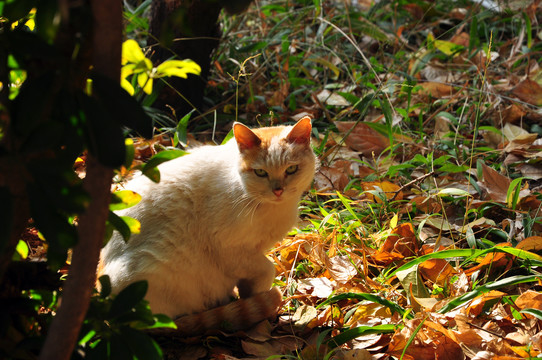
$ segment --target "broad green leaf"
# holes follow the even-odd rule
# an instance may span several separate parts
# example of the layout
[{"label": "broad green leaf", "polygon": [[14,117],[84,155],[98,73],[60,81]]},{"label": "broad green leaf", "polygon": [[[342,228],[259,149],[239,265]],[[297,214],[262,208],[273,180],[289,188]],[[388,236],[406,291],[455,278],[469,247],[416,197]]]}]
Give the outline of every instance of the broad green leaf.
[{"label": "broad green leaf", "polygon": [[183,117],[179,122],[176,129],[175,136],[178,142],[180,142],[183,147],[187,147],[187,130],[188,122],[194,110],[192,110],[184,116]]},{"label": "broad green leaf", "polygon": [[154,314],[155,323],[151,326],[147,328],[149,329],[156,328],[166,328],[177,329],[177,326],[173,320],[167,316],[163,314]]},{"label": "broad green leaf", "polygon": [[116,215],[114,212],[110,211],[109,214],[108,218],[108,222],[121,234],[126,242],[128,241],[131,235],[130,229],[129,227],[120,216]]},{"label": "broad green leaf", "polygon": [[132,352],[138,359],[153,360],[162,360],[162,352],[160,348],[152,338],[146,334],[141,331],[136,330],[127,326],[125,326],[120,328],[120,335],[124,338],[124,342],[128,345]]},{"label": "broad green leaf", "polygon": [[118,294],[113,301],[109,313],[109,318],[114,318],[129,312],[143,299],[147,291],[148,287],[147,281],[143,280],[132,283],[129,285]]},{"label": "broad green leaf", "polygon": [[112,290],[110,278],[108,275],[101,275],[98,280],[100,283],[101,288],[100,292],[100,296],[101,298],[105,298],[111,294],[111,290]]},{"label": "broad green leaf", "polygon": [[128,216],[121,216],[120,218],[124,221],[130,230],[131,234],[139,234],[141,230],[141,225],[139,221],[138,220]]},{"label": "broad green leaf", "polygon": [[153,181],[158,182],[160,179],[159,172],[157,177],[155,173],[159,170],[155,168],[165,162],[179,157],[187,154],[187,152],[179,149],[175,149],[173,150],[166,150],[158,153],[151,158],[144,166],[142,170],[142,173],[147,176]]},{"label": "broad green leaf", "polygon": [[[153,126],[152,119],[143,109],[136,99],[131,96],[124,89],[120,87],[118,83],[104,76],[97,73],[92,73],[93,85],[93,93],[112,116],[122,125],[126,126],[135,131],[141,136],[147,138],[151,138],[153,133]],[[123,146],[126,150],[125,141],[123,137]],[[126,160],[125,156],[122,163]]]},{"label": "broad green leaf", "polygon": [[111,202],[108,208],[112,211],[115,211],[125,209],[131,207],[135,205],[141,201],[141,195],[131,190],[122,190],[114,192],[111,196]]},{"label": "broad green leaf", "polygon": [[13,256],[12,260],[16,261],[23,260],[27,258],[29,253],[29,248],[26,242],[22,240],[19,240],[16,246],[15,252]]}]

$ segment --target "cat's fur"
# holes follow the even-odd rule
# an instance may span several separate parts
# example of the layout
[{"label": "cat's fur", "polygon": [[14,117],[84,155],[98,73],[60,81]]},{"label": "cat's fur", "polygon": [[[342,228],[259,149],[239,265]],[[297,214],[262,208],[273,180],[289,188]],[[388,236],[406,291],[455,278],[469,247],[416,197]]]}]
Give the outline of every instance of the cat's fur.
[{"label": "cat's fur", "polygon": [[[263,255],[296,224],[298,203],[303,192],[308,189],[315,173],[316,159],[310,144],[311,125],[310,118],[306,117],[293,126],[279,126],[252,130],[239,123],[234,123],[234,138],[224,145],[199,147],[189,154],[160,165],[161,181],[155,184],[142,175],[129,182],[125,188],[138,192],[143,198],[136,206],[116,213],[138,219],[141,223],[141,234],[133,235],[127,244],[117,232],[102,250],[98,275],[110,275],[113,291],[117,292],[134,281],[145,279],[149,284],[147,298],[154,313],[165,313],[171,317],[203,312],[225,304],[230,300],[236,286],[242,299],[269,291],[275,275],[274,265]],[[250,304],[258,301],[251,298]]]}]

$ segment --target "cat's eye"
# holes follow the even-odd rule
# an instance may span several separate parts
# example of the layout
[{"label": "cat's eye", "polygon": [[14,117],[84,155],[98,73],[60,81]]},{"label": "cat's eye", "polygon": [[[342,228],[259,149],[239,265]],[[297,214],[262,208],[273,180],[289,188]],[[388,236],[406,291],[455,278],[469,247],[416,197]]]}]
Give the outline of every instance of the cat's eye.
[{"label": "cat's eye", "polygon": [[285,172],[286,172],[286,174],[290,175],[294,173],[298,170],[298,166],[296,165],[292,165],[288,167]]},{"label": "cat's eye", "polygon": [[267,177],[268,173],[265,170],[261,169],[254,169],[254,172],[257,176],[262,177]]}]

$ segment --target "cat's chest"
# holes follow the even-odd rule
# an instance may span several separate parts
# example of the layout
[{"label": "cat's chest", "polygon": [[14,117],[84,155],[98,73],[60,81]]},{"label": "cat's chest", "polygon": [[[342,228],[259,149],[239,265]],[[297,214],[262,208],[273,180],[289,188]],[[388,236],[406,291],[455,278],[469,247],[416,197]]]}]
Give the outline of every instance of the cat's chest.
[{"label": "cat's chest", "polygon": [[297,206],[295,204],[287,206],[262,206],[254,210],[254,212],[245,216],[241,216],[230,223],[229,231],[233,244],[255,248],[259,251],[265,251],[272,247],[276,242],[280,241],[295,224],[297,220]]}]

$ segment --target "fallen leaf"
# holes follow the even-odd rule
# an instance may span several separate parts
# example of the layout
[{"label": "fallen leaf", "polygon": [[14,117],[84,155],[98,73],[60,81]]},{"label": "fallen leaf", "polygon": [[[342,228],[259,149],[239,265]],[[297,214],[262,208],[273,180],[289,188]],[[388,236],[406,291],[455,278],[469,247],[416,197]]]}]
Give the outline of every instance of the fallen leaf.
[{"label": "fallen leaf", "polygon": [[530,290],[528,290],[519,296],[515,301],[515,305],[521,310],[528,308],[542,310],[542,293]]},{"label": "fallen leaf", "polygon": [[418,93],[433,98],[441,98],[450,97],[454,95],[456,91],[453,87],[447,84],[435,82],[425,82],[417,85],[421,87]]},{"label": "fallen leaf", "polygon": [[483,180],[481,182],[486,190],[488,191],[489,197],[493,200],[504,203],[508,202],[507,201],[507,194],[511,181],[508,177],[502,175],[492,168],[482,163]]},{"label": "fallen leaf", "polygon": [[378,156],[385,149],[389,146],[389,139],[371,128],[367,124],[360,122],[354,122],[336,121],[335,124],[340,133],[345,137],[345,143],[354,150],[361,152],[364,156],[372,158],[373,156]]},{"label": "fallen leaf", "polygon": [[[384,193],[387,199],[391,199],[395,196],[395,200],[403,200],[403,193],[399,192],[396,197],[395,194],[401,187],[397,185],[388,181],[376,181],[374,182],[362,182],[361,185],[365,192],[371,191],[380,190]],[[367,194],[367,197],[376,203],[382,203],[382,199],[379,197],[371,194]]]},{"label": "fallen leaf", "polygon": [[317,278],[310,278],[302,279],[298,281],[298,288],[299,292],[307,294],[321,298],[328,298],[332,293],[334,289],[333,283],[328,278],[324,277]]},{"label": "fallen leaf", "polygon": [[512,94],[519,98],[521,100],[530,104],[538,106],[542,106],[542,87],[536,82],[527,78],[518,84],[511,90]]}]

